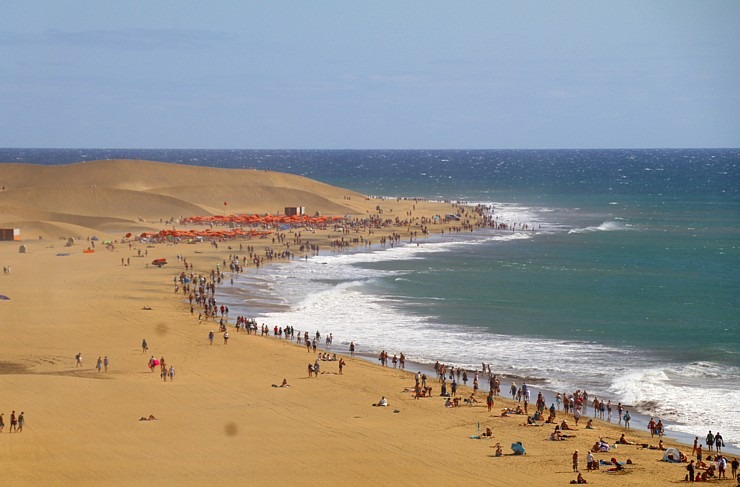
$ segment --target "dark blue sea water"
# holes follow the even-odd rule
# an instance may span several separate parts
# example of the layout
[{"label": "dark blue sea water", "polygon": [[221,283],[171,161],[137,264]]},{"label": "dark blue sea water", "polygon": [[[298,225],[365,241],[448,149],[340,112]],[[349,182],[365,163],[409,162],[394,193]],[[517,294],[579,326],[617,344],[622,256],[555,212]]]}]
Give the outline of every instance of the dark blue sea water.
[{"label": "dark blue sea water", "polygon": [[501,221],[527,223],[537,231],[504,232],[488,230],[467,234],[436,236],[420,244],[387,249],[374,248],[327,255],[245,276],[241,284],[249,290],[239,295],[247,314],[259,313],[261,322],[334,332],[335,344],[354,340],[367,352],[403,353],[420,363],[437,360],[473,367],[486,361],[494,371],[531,379],[551,390],[572,391],[577,387],[671,421],[674,430],[701,436],[720,429],[726,441],[740,447],[740,184],[740,149],[678,150],[437,151],[57,150],[0,149],[0,161],[56,164],[107,158],[137,158],[207,166],[264,168],[294,173],[375,196],[409,196],[489,204]]}]

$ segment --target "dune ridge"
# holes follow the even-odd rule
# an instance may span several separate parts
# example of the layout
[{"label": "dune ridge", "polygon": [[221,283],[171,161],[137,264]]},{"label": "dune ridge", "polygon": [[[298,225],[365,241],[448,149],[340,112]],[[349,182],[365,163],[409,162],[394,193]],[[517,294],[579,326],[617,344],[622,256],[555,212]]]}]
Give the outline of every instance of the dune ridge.
[{"label": "dune ridge", "polygon": [[[634,461],[623,473],[585,472],[585,452],[600,436],[613,445],[624,429],[596,420],[596,430],[579,429],[568,441],[546,441],[552,427],[527,427],[525,416],[500,417],[501,408],[517,404],[500,397],[489,414],[481,392],[476,405],[445,409],[437,381],[430,378],[434,396],[417,400],[406,389],[414,386],[413,370],[403,371],[345,355],[347,366],[340,376],[336,362],[323,362],[321,377],[307,378],[307,365],[317,358],[304,347],[279,338],[235,333],[233,314],[227,321],[231,337],[226,345],[220,333],[210,346],[207,333],[218,328],[218,319],[201,320],[174,280],[183,272],[209,276],[234,256],[261,255],[288,247],[299,234],[326,249],[343,233],[332,229],[287,229],[285,243],[270,238],[188,243],[121,241],[123,233],[162,229],[165,220],[192,212],[221,214],[225,199],[229,213],[257,213],[291,205],[305,205],[307,210],[361,216],[376,214],[375,207],[382,204],[385,217],[412,215],[414,223],[352,233],[375,241],[370,250],[381,251],[378,239],[396,232],[405,243],[420,227],[418,218],[458,211],[456,205],[408,200],[377,200],[300,177],[261,171],[212,169],[142,161],[105,161],[57,167],[0,164],[0,226],[19,226],[25,253],[19,253],[19,242],[0,242],[0,295],[0,332],[4,344],[0,361],[0,413],[5,413],[6,429],[0,435],[3,485],[125,486],[151,484],[166,486],[239,485],[457,485],[520,486],[565,485],[576,476],[571,467],[573,449],[581,449],[580,466],[589,483],[606,486],[673,485],[684,477],[684,466],[660,462],[662,452],[625,444],[596,458]],[[150,357],[162,357],[177,370],[173,380],[165,382],[146,366]],[[10,411],[26,414],[23,433],[9,433]],[[115,244],[88,253],[92,235],[113,240]],[[342,354],[353,336],[336,337],[330,352]],[[626,431],[633,442],[658,444],[643,432]],[[257,268],[246,258],[247,270],[253,278],[270,271],[270,264]],[[509,446],[521,440],[528,451],[525,456],[512,456]],[[96,358],[110,357],[110,371],[96,371]],[[301,331],[329,333],[318,323],[307,323]],[[488,426],[494,431],[491,440],[471,438]],[[63,236],[78,236],[84,240],[67,248]],[[431,231],[458,231],[443,223],[431,225]],[[214,295],[218,301],[231,276],[227,274]],[[170,264],[160,268],[151,264],[154,258],[166,258]],[[384,395],[391,407],[371,407]],[[494,457],[494,444],[501,443],[505,455]],[[460,398],[470,396],[471,388],[459,387]],[[286,378],[290,388],[273,387]],[[388,337],[389,352],[393,353],[393,337]],[[193,266],[185,271],[181,258]]]},{"label": "dune ridge", "polygon": [[304,206],[308,214],[320,213],[334,215],[361,214],[367,211],[351,201],[361,202],[365,198],[360,194],[294,175],[258,170],[213,168],[134,160],[104,160],[58,166],[45,166],[13,163],[3,164],[0,184],[6,188],[0,192],[0,225],[28,227],[28,231],[50,238],[61,237],[67,228],[80,227],[78,234],[85,229],[97,232],[123,227],[127,221],[138,230],[142,229],[142,219],[157,226],[160,219],[176,219],[182,217],[245,213],[270,214],[283,213],[285,206]]}]

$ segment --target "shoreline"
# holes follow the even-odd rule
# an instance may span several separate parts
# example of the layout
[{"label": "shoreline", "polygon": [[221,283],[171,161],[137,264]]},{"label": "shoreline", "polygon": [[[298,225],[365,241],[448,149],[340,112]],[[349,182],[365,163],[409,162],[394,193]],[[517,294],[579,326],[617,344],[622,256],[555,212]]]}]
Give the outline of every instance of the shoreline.
[{"label": "shoreline", "polygon": [[[547,441],[553,426],[527,427],[523,416],[500,417],[501,407],[514,404],[505,399],[497,400],[491,413],[482,405],[446,408],[439,396],[416,400],[404,389],[411,385],[410,375],[358,358],[349,358],[341,376],[336,363],[326,362],[319,377],[307,378],[307,364],[315,355],[278,340],[233,333],[227,342],[219,334],[211,346],[207,336],[212,322],[200,324],[180,294],[174,294],[172,276],[184,269],[175,256],[186,256],[195,274],[207,275],[242,243],[260,253],[275,247],[269,239],[211,243],[120,243],[88,249],[87,235],[115,241],[135,227],[147,232],[172,215],[191,212],[195,203],[219,212],[223,206],[225,173],[243,193],[239,172],[186,169],[160,165],[102,164],[105,180],[82,173],[98,165],[70,168],[71,174],[26,167],[34,187],[17,193],[15,186],[2,196],[5,203],[24,200],[24,215],[9,214],[5,221],[25,221],[22,241],[0,242],[0,262],[13,271],[0,276],[0,292],[10,299],[0,301],[0,332],[4,338],[0,413],[24,412],[26,422],[22,433],[0,432],[0,452],[6,460],[5,476],[14,485],[124,486],[146,484],[192,486],[250,481],[256,484],[332,485],[382,483],[393,485],[443,484],[536,486],[568,484],[576,475],[570,463],[574,448],[583,451],[579,468],[590,483],[608,486],[672,485],[683,478],[686,465],[661,462],[663,452],[627,445],[595,456],[601,460],[633,461],[624,471],[586,471],[584,451],[602,436],[612,445],[624,430],[600,423],[597,430],[578,429],[567,441]],[[323,191],[325,208],[343,204],[347,191],[308,185],[309,190]],[[272,190],[258,204],[275,208],[308,196],[295,191],[271,200]],[[151,356],[163,359],[177,372],[172,376],[156,374],[146,367]],[[269,175],[280,187],[295,179],[275,174],[246,174],[244,180]],[[388,214],[403,215],[411,202],[388,202]],[[360,216],[378,202],[352,200]],[[110,357],[110,371],[96,370],[96,357]],[[509,445],[521,441],[528,452],[523,456],[513,455]],[[413,215],[432,215],[445,209],[431,204]],[[629,439],[645,443],[646,431],[630,430]],[[173,183],[173,188],[146,189],[151,181]],[[481,439],[477,433],[490,426],[493,439]],[[371,407],[384,395],[391,407]],[[97,186],[87,199],[84,188],[92,180]],[[149,264],[159,258],[169,259],[165,268]],[[61,192],[55,189],[73,182],[81,184]],[[197,180],[200,192],[183,190]],[[179,200],[167,194],[188,194],[188,201]],[[496,442],[503,447],[503,456],[494,455]],[[289,388],[271,387],[286,378]],[[337,232],[324,232],[314,238],[326,239]],[[82,242],[58,238],[82,235]],[[127,188],[124,199],[117,199],[121,187]],[[219,301],[225,292],[219,287],[216,296]]]},{"label": "shoreline", "polygon": [[[527,380],[529,385],[534,385],[533,389],[545,394],[547,404],[554,402],[555,394],[564,392],[548,388],[544,383],[549,382],[550,377],[528,377],[511,374],[497,374],[491,371],[502,379],[501,391],[509,390],[504,387],[504,380],[511,384],[512,380],[520,384]],[[671,425],[680,424],[674,421],[664,420],[665,432],[664,436],[678,442],[686,447],[691,448],[695,435],[678,431],[671,429]],[[632,418],[631,423],[639,429],[646,430],[650,418],[660,419],[659,415],[652,415],[642,412],[633,405],[623,404],[624,409],[630,411]],[[413,364],[415,370],[419,370],[432,377],[434,373],[433,363],[437,360],[431,357],[426,357],[427,362],[411,361],[407,359],[407,364]],[[356,352],[357,356],[374,365],[381,350],[371,350],[373,351]],[[360,246],[346,248],[346,251],[356,253],[385,250],[390,248],[364,248]],[[336,351],[336,346],[327,348],[322,346],[318,349],[347,357],[348,351]],[[734,455],[740,455],[740,448],[729,445],[725,447],[725,451]],[[266,312],[279,311],[284,311],[284,309],[269,309],[265,308],[260,309],[252,318],[256,318]],[[252,284],[244,283],[244,287],[239,290],[248,295]],[[321,251],[328,255],[344,254],[345,250],[337,251]],[[482,380],[480,390],[488,391],[487,381]],[[616,410],[618,401],[613,403],[613,417],[616,418]],[[604,420],[602,421],[614,425],[620,424],[616,419],[611,422]],[[569,392],[581,389],[571,384]],[[341,342],[345,347],[349,345],[350,337],[345,342]],[[422,238],[427,240],[435,235],[431,234]],[[593,408],[590,403],[587,412],[593,412]],[[467,370],[471,375],[480,370]],[[320,330],[322,334],[331,332],[331,330]],[[446,365],[458,366],[453,361]],[[599,398],[608,400],[612,397],[605,396]],[[225,292],[233,295],[226,287]],[[285,308],[286,305],[281,304],[279,308]],[[237,279],[234,284],[236,287],[239,283]],[[249,308],[249,305],[242,305],[243,308]],[[291,262],[285,262],[280,264],[291,264]],[[700,443],[704,440],[700,435]],[[409,245],[404,242],[400,245]],[[587,414],[583,417],[588,419]]]}]

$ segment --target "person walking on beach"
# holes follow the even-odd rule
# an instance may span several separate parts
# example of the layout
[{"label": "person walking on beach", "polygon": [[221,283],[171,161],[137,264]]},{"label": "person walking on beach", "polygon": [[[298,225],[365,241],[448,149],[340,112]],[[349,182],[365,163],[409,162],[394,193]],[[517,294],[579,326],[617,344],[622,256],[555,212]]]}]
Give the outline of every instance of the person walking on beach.
[{"label": "person walking on beach", "polygon": [[96,368],[99,374],[102,370],[102,358],[103,357],[99,356],[96,362]]},{"label": "person walking on beach", "polygon": [[577,449],[573,452],[572,459],[572,464],[573,472],[578,472],[579,468],[578,467],[578,457],[579,453]]},{"label": "person walking on beach", "polygon": [[721,453],[721,448],[725,446],[721,435],[718,431],[714,438],[715,440],[715,445],[717,453]]},{"label": "person walking on beach", "polygon": [[339,369],[339,375],[342,375],[343,373],[343,368],[345,364],[345,362],[343,358],[340,358],[338,365]]},{"label": "person walking on beach", "polygon": [[0,433],[3,432],[5,426],[4,417],[4,413],[0,413]]},{"label": "person walking on beach", "polygon": [[109,359],[107,355],[106,355],[103,360],[104,370],[106,374],[108,371]]},{"label": "person walking on beach", "polygon": [[11,413],[10,420],[10,427],[9,432],[12,432],[16,431],[17,427],[17,419],[14,409]]},{"label": "person walking on beach", "polygon": [[353,358],[355,355],[355,349],[356,347],[353,341],[350,344],[349,348],[350,354]]},{"label": "person walking on beach", "polygon": [[146,339],[143,339],[142,342],[142,353],[146,353],[148,350],[148,345]]},{"label": "person walking on beach", "polygon": [[22,410],[18,417],[17,422],[18,420],[18,426],[17,431],[18,433],[22,432],[25,420],[23,411]]},{"label": "person walking on beach", "polygon": [[214,334],[213,330],[210,330],[209,335],[208,333],[209,344],[212,345],[213,345],[213,340],[215,335]]},{"label": "person walking on beach", "polygon": [[76,361],[76,368],[82,366],[82,355],[80,351],[75,357]]},{"label": "person walking on beach", "polygon": [[170,381],[172,381],[174,380],[175,372],[174,366],[171,365],[169,369],[169,373],[168,373]]},{"label": "person walking on beach", "polygon": [[628,410],[627,410],[624,415],[624,424],[626,429],[630,429],[630,424],[631,416]]},{"label": "person walking on beach", "polygon": [[228,344],[229,334],[227,330],[223,335],[224,345],[226,345]]},{"label": "person walking on beach", "polygon": [[711,452],[714,444],[715,439],[713,434],[712,433],[710,429],[706,437],[706,443],[708,451]]},{"label": "person walking on beach", "polygon": [[651,417],[648,423],[647,428],[650,433],[651,437],[652,438],[653,438],[656,430],[655,425],[656,427],[654,419]]}]

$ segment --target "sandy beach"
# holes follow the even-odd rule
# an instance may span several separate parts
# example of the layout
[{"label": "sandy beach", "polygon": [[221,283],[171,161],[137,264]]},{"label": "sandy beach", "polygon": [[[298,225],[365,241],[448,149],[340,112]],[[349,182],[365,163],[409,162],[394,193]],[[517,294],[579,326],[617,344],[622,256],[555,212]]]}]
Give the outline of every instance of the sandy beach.
[{"label": "sandy beach", "polygon": [[[377,248],[382,237],[407,242],[428,232],[454,231],[477,220],[469,208],[460,222],[434,223],[434,216],[461,211],[455,204],[412,200],[379,200],[297,176],[265,171],[217,169],[141,161],[104,161],[64,166],[1,165],[0,228],[20,228],[21,241],[0,241],[0,263],[6,270],[0,279],[0,325],[4,344],[0,365],[1,409],[6,425],[0,436],[0,455],[6,485],[225,485],[236,481],[252,485],[326,485],[383,483],[389,485],[565,485],[575,478],[571,454],[578,449],[580,470],[590,484],[610,486],[673,485],[684,480],[685,465],[662,462],[663,452],[638,446],[659,443],[645,431],[630,430],[597,420],[593,431],[584,428],[590,407],[572,439],[548,441],[554,425],[526,426],[526,415],[500,416],[503,407],[515,407],[517,402],[498,397],[490,414],[480,391],[477,404],[445,409],[436,378],[430,377],[434,397],[417,399],[404,389],[414,388],[414,370],[403,371],[343,355],[347,365],[339,376],[337,362],[323,362],[319,377],[308,378],[307,367],[317,356],[289,340],[235,332],[230,315],[228,346],[219,332],[210,346],[208,331],[218,331],[217,319],[200,321],[172,280],[182,272],[208,275],[232,255],[265,255],[266,250],[295,252],[301,258],[295,238],[329,252],[332,242],[369,241]],[[204,229],[208,226],[178,223],[182,217],[242,214],[277,214],[292,206],[304,206],[307,214],[386,222],[381,228],[315,225],[280,230],[291,247],[272,238],[238,238],[222,241],[140,242],[133,236],[169,229]],[[593,456],[598,460],[631,461],[620,472],[586,470],[586,452],[600,437],[613,446],[622,433],[637,445],[621,445]],[[174,379],[164,381],[146,365],[151,356],[162,358],[175,370]],[[23,432],[9,432],[10,412],[25,413]],[[95,368],[98,357],[109,357],[108,372]],[[513,455],[510,445],[520,440],[527,454]],[[492,429],[492,439],[478,439],[479,427]],[[692,448],[663,441],[690,456]],[[305,330],[332,332],[307,322]],[[372,407],[383,395],[389,407]],[[158,258],[168,259],[165,267],[151,265]],[[469,396],[472,389],[459,388],[460,398]],[[503,456],[494,456],[497,442],[503,447]],[[179,255],[193,266],[186,272]],[[286,379],[290,387],[273,387]],[[290,259],[264,260],[269,265]],[[335,345],[332,352],[346,354]]]}]

